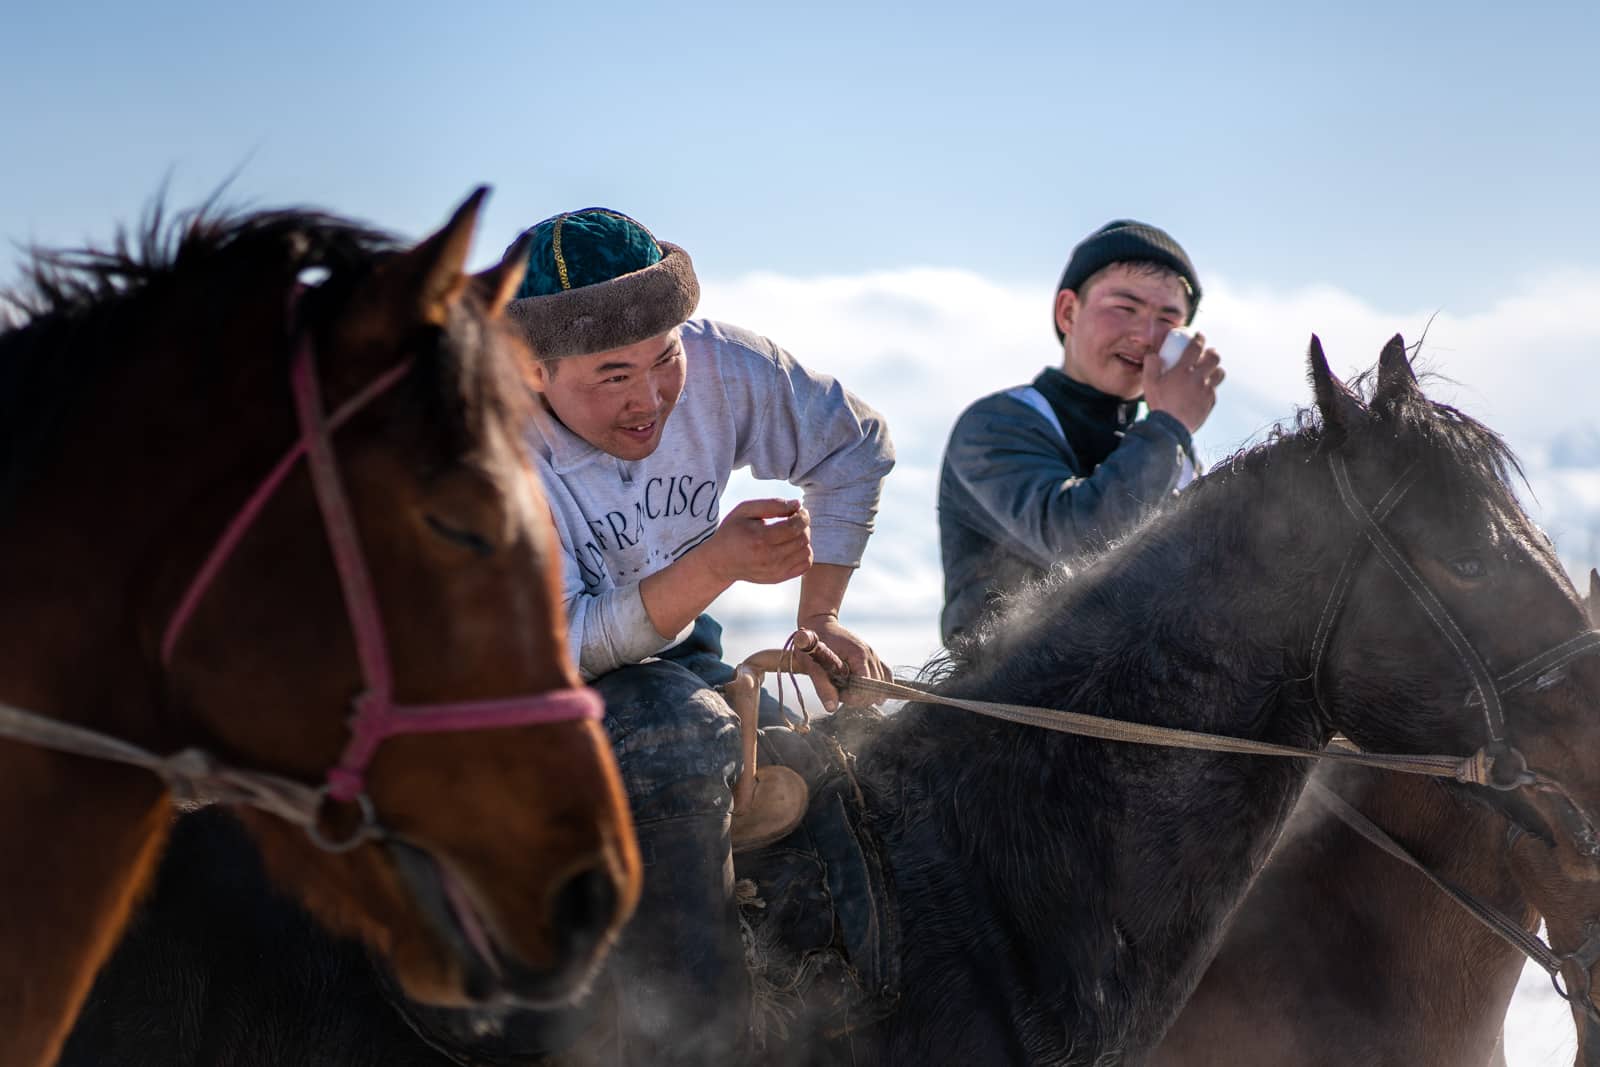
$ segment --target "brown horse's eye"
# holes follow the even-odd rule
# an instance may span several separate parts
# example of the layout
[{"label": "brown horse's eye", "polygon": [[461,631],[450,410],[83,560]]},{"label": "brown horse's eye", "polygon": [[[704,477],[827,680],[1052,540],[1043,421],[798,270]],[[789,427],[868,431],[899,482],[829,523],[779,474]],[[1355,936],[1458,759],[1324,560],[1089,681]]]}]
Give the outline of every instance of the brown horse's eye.
[{"label": "brown horse's eye", "polygon": [[427,514],[423,517],[431,530],[445,540],[468,549],[478,556],[487,557],[493,554],[494,546],[485,538],[471,531],[451,525],[431,514]]},{"label": "brown horse's eye", "polygon": [[1449,567],[1457,577],[1467,580],[1474,580],[1482,578],[1486,575],[1487,569],[1481,556],[1468,554],[1457,557],[1449,561]]}]

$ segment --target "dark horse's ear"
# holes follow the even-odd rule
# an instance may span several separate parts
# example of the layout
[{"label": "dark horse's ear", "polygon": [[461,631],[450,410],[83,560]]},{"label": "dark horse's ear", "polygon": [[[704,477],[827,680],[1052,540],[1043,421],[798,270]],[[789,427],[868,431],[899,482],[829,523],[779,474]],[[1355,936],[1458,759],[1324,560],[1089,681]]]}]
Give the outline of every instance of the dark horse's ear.
[{"label": "dark horse's ear", "polygon": [[1372,407],[1387,409],[1403,397],[1417,394],[1419,390],[1416,377],[1411,367],[1402,335],[1396,334],[1385,346],[1379,358],[1378,380],[1373,399]]},{"label": "dark horse's ear", "polygon": [[405,288],[404,299],[413,300],[419,321],[442,327],[448,322],[449,312],[465,290],[469,280],[464,270],[479,213],[489,189],[481,185],[463,202],[443,228],[401,256],[394,267],[394,276]]},{"label": "dark horse's ear", "polygon": [[1365,410],[1358,398],[1340,381],[1334,376],[1325,357],[1319,337],[1313,333],[1308,354],[1309,374],[1328,443],[1332,447],[1337,447],[1365,416]]},{"label": "dark horse's ear", "polygon": [[474,276],[473,280],[484,294],[492,315],[498,315],[515,294],[522,281],[526,269],[532,238],[530,234],[523,234],[507,251],[499,264]]}]

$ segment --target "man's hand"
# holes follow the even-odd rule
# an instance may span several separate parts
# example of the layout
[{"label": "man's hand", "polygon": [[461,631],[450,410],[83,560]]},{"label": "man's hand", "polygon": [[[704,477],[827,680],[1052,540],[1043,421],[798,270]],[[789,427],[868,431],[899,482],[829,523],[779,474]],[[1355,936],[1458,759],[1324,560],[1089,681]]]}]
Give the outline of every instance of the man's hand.
[{"label": "man's hand", "polygon": [[733,508],[710,537],[672,563],[639,582],[640,597],[652,625],[664,640],[672,639],[736,581],[774,584],[808,573],[813,565],[808,514],[797,500],[763,499],[744,502]]},{"label": "man's hand", "polygon": [[[852,677],[864,677],[877,680],[892,681],[892,672],[863,640],[841,625],[836,615],[829,613],[799,619],[800,625],[815,632],[822,643],[844,661]],[[840,695],[837,689],[827,681],[813,678],[818,695],[827,711],[835,711],[839,705]]]},{"label": "man's hand", "polygon": [[743,581],[759,584],[775,584],[803,575],[813,564],[808,513],[798,500],[759,499],[741,502],[729,512],[714,535],[695,551],[705,554],[706,561],[724,583]]},{"label": "man's hand", "polygon": [[1164,374],[1155,348],[1145,356],[1143,367],[1144,398],[1151,411],[1163,411],[1177,419],[1192,433],[1197,432],[1206,420],[1215,405],[1217,388],[1225,377],[1219,354],[1213,349],[1204,347],[1204,334],[1196,334],[1176,364]]}]

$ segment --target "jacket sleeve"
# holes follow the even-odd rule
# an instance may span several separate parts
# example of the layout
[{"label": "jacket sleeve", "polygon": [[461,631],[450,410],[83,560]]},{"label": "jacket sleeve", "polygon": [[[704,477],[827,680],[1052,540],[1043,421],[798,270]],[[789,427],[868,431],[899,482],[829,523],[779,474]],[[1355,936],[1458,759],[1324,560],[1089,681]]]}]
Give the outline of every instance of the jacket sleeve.
[{"label": "jacket sleeve", "polygon": [[883,480],[895,464],[893,445],[883,417],[828,376],[808,370],[768,339],[741,332],[730,335],[742,353],[736,354],[741,370],[725,376],[737,425],[735,466],[748,465],[754,477],[786,481],[804,491],[804,503],[810,514],[813,552],[816,562],[858,566],[873,528]]},{"label": "jacket sleeve", "polygon": [[947,448],[947,466],[975,504],[978,513],[960,516],[990,538],[1038,567],[1047,568],[1059,560],[1100,547],[1130,531],[1175,491],[1189,442],[1187,430],[1169,415],[1157,411],[1130,426],[1115,451],[1091,473],[1079,471],[1069,448],[1053,427],[1023,402],[1001,395],[975,403],[958,419]]}]

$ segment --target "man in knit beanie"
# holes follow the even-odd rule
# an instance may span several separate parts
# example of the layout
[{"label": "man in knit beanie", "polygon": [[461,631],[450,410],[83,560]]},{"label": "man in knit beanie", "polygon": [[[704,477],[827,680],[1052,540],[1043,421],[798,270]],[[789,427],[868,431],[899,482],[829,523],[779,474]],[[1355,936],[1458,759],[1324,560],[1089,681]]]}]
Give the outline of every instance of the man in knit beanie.
[{"label": "man in knit beanie", "polygon": [[[729,807],[741,763],[739,722],[715,687],[734,675],[721,659],[720,628],[704,611],[735,582],[773,584],[801,578],[797,625],[813,630],[857,674],[886,679],[890,673],[867,645],[838,621],[842,598],[872,530],[882,481],[894,463],[883,418],[830,378],[807,369],[767,338],[722,323],[691,319],[699,287],[688,254],[619,212],[595,208],[554,216],[525,231],[527,276],[508,310],[536,353],[529,380],[540,401],[525,440],[554,514],[565,560],[564,589],[575,661],[607,700],[607,721],[636,824],[644,866],[644,895],[608,966],[617,981],[623,1062],[654,1065],[735,1063],[748,1023],[748,982],[732,893]],[[732,470],[798,486],[804,499],[751,499],[723,512],[720,499]],[[819,681],[818,694],[832,707],[838,694]]]},{"label": "man in knit beanie", "polygon": [[1224,374],[1217,352],[1198,333],[1166,371],[1157,355],[1170,330],[1191,324],[1198,308],[1202,288],[1188,255],[1167,232],[1140,222],[1118,219],[1093,232],[1075,247],[1059,281],[1053,307],[1055,334],[1062,348],[1059,367],[1047,367],[1032,382],[982,398],[961,414],[949,438],[941,472],[938,502],[945,594],[940,630],[947,644],[976,627],[996,598],[1047,572],[1054,563],[1101,548],[1132,530],[1196,474],[1192,437],[1208,417]]}]

